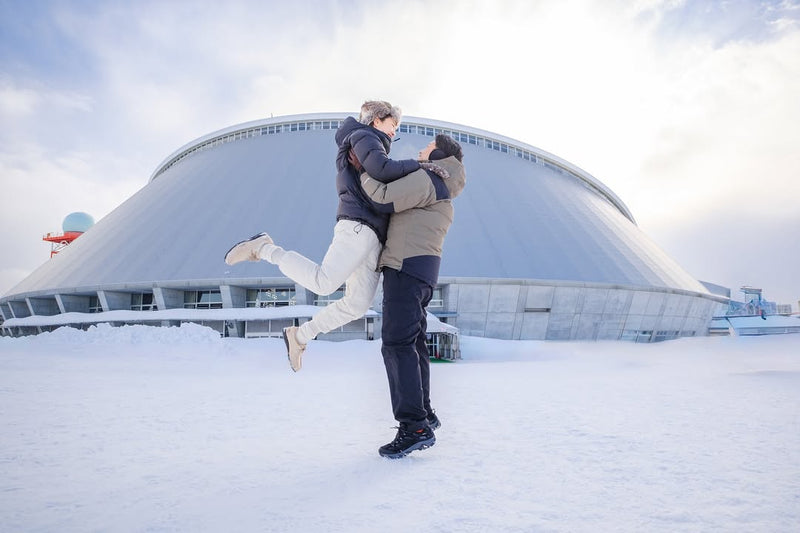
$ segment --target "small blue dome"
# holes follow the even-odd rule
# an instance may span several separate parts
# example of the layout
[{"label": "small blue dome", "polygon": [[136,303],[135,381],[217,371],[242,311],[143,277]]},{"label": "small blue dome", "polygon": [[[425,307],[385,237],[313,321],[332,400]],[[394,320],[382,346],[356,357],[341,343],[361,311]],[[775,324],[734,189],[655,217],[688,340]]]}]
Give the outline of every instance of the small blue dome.
[{"label": "small blue dome", "polygon": [[92,216],[83,212],[73,212],[65,217],[64,221],[62,223],[62,230],[65,232],[80,232],[82,233],[88,230],[94,224],[94,220]]}]

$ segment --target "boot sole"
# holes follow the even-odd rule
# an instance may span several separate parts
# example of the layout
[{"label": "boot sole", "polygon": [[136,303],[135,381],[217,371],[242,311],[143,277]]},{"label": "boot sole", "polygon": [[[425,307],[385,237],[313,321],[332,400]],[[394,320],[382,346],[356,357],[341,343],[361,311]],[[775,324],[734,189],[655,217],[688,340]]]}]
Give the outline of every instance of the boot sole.
[{"label": "boot sole", "polygon": [[403,451],[395,453],[386,453],[379,451],[379,455],[386,458],[393,459],[398,459],[404,457],[414,451],[427,449],[433,446],[437,440],[433,437],[425,441],[418,442],[407,449]]},{"label": "boot sole", "polygon": [[249,242],[268,234],[262,232],[262,233],[257,234],[248,239],[238,242],[231,247],[226,253],[224,257],[224,263],[229,264],[227,260],[229,255],[233,250],[235,248],[241,244]]}]

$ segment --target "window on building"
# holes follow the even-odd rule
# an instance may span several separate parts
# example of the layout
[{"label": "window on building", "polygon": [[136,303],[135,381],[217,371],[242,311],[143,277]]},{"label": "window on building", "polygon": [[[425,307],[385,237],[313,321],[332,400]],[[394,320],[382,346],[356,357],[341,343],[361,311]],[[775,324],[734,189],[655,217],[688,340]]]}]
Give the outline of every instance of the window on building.
[{"label": "window on building", "polygon": [[670,340],[679,337],[679,331],[667,331],[661,330],[663,331],[657,331],[653,337],[651,342],[661,342],[666,340]]},{"label": "window on building", "polygon": [[286,287],[282,288],[270,288],[248,289],[246,299],[246,307],[274,307],[291,306],[296,304],[296,295],[294,287]]},{"label": "window on building", "polygon": [[444,306],[443,291],[442,287],[436,287],[433,291],[432,297],[430,302],[427,308],[434,309],[442,309]]},{"label": "window on building", "polygon": [[142,311],[149,311],[156,310],[157,306],[154,301],[154,297],[152,293],[133,293],[131,296],[131,310]]},{"label": "window on building", "polygon": [[326,306],[340,299],[344,296],[345,291],[345,287],[343,286],[336,291],[328,295],[317,295],[314,301],[314,305],[322,307]]},{"label": "window on building", "polygon": [[295,319],[275,319],[273,320],[259,321],[253,320],[245,322],[245,337],[281,337],[283,332],[283,328],[295,325]]},{"label": "window on building", "polygon": [[222,298],[219,290],[208,290],[206,291],[188,291],[184,292],[184,308],[191,309],[215,309],[222,308]]},{"label": "window on building", "polygon": [[103,311],[102,306],[99,300],[99,297],[95,296],[89,296],[89,313],[98,313]]}]

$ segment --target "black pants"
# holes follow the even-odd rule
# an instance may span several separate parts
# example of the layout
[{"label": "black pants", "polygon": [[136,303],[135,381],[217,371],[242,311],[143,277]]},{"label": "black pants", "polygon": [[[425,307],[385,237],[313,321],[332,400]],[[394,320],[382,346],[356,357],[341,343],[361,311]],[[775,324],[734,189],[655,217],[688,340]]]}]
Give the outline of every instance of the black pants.
[{"label": "black pants", "polygon": [[426,424],[425,419],[432,412],[430,404],[430,363],[426,340],[426,308],[432,297],[433,289],[430,285],[414,277],[390,268],[384,268],[383,273],[383,303],[382,352],[387,374],[394,417],[397,421],[413,430]]}]

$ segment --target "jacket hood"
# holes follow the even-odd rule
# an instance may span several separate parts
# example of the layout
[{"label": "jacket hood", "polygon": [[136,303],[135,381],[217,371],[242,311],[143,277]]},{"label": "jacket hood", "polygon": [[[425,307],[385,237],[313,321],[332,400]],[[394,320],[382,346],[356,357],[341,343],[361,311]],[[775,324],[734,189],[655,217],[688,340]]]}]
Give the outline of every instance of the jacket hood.
[{"label": "jacket hood", "polygon": [[336,131],[335,136],[335,140],[338,146],[342,146],[349,143],[349,138],[353,133],[353,132],[367,128],[368,126],[361,123],[352,117],[347,117],[342,124]]},{"label": "jacket hood", "polygon": [[340,148],[344,145],[351,145],[355,144],[361,139],[366,136],[373,136],[381,142],[387,154],[390,152],[392,142],[390,137],[385,133],[371,126],[366,125],[359,122],[352,117],[347,117],[336,133],[335,138],[337,143]]},{"label": "jacket hood", "polygon": [[466,181],[466,177],[464,165],[455,156],[451,156],[444,159],[436,160],[434,163],[444,168],[449,173],[450,177],[443,180],[450,194],[450,198],[454,198],[462,192],[465,186]]}]

